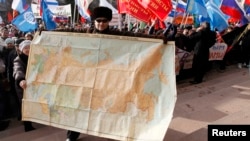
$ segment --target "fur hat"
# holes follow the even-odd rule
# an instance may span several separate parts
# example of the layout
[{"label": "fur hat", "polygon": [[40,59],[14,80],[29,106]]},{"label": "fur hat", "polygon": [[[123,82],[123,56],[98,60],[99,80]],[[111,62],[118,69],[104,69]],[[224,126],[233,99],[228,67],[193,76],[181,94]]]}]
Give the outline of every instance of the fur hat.
[{"label": "fur hat", "polygon": [[31,43],[31,41],[29,40],[26,40],[22,41],[19,45],[19,50],[22,51],[25,47],[30,45]]},{"label": "fur hat", "polygon": [[96,7],[93,11],[92,16],[91,14],[91,19],[94,20],[100,17],[104,17],[108,19],[110,22],[112,19],[112,10],[110,8],[106,7]]}]

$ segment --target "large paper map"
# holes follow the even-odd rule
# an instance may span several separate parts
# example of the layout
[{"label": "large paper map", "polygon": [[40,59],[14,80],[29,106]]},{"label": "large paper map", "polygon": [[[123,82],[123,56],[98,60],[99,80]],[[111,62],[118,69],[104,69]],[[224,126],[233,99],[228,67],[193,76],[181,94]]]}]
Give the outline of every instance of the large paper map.
[{"label": "large paper map", "polygon": [[32,42],[29,59],[26,77],[28,86],[25,92],[23,102],[23,120],[27,120],[47,125],[97,136],[120,140],[135,141],[161,141],[164,137],[172,118],[174,108],[176,100],[175,61],[175,49],[174,42],[169,42],[163,45],[162,40],[119,36],[92,34],[75,33],[65,32],[42,32],[41,36],[37,34]]}]

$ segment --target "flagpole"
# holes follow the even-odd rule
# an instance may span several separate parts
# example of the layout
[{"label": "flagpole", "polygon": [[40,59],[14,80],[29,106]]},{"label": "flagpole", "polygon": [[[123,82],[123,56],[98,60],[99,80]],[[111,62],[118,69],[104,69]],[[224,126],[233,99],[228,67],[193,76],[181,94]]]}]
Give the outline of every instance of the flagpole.
[{"label": "flagpole", "polygon": [[176,2],[174,14],[174,18],[175,18],[177,9],[178,1],[179,0],[176,0]]},{"label": "flagpole", "polygon": [[187,14],[186,12],[185,12],[182,17],[181,25],[180,26],[182,27],[184,20]]},{"label": "flagpole", "polygon": [[118,28],[121,32],[122,29],[121,26],[122,28],[121,24],[122,26],[121,22],[122,22],[121,18],[122,20],[121,15],[122,14],[118,14],[118,22],[119,20],[118,24]]},{"label": "flagpole", "polygon": [[[72,24],[71,22],[73,29],[75,27],[75,23],[76,13],[76,3],[74,3],[74,13],[72,21]],[[79,0],[77,0],[78,2],[79,4]]]},{"label": "flagpole", "polygon": [[130,29],[129,30],[130,27],[130,22],[131,18],[130,20],[130,14],[127,14],[127,19],[128,17],[127,21],[128,27],[128,32]]},{"label": "flagpole", "polygon": [[189,15],[189,13],[187,13],[187,14],[184,26],[185,27],[187,23]]}]

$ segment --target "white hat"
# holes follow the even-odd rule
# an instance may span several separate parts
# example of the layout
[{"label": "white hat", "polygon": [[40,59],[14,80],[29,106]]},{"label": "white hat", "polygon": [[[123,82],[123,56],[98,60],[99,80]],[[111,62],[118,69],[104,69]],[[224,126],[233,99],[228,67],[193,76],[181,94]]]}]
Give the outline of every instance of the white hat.
[{"label": "white hat", "polygon": [[7,44],[12,43],[10,44],[14,44],[14,40],[12,38],[8,38],[6,39],[5,40],[6,45]]},{"label": "white hat", "polygon": [[23,41],[19,44],[19,48],[21,52],[23,49],[31,44],[31,41],[29,40],[25,40]]}]

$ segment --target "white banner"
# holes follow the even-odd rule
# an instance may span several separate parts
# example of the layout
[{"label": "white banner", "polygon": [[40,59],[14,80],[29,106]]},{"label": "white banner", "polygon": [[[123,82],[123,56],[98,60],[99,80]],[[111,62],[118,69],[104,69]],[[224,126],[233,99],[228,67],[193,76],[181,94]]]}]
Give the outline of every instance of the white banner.
[{"label": "white banner", "polygon": [[209,50],[209,61],[216,60],[223,60],[224,57],[226,53],[227,49],[227,47],[228,47],[226,43],[215,43]]},{"label": "white banner", "polygon": [[[49,5],[48,7],[54,15],[55,16],[71,17],[71,5],[69,4],[67,5],[63,5],[59,6],[53,5]],[[38,4],[31,4],[31,7],[34,14],[36,18],[41,18],[40,13],[40,5]]]},{"label": "white banner", "polygon": [[175,62],[178,63],[180,63],[175,65],[181,67],[178,69],[182,70],[180,69],[188,69],[192,68],[193,56],[193,52],[189,52],[181,49],[180,48],[176,48],[176,55],[178,58],[179,62]]}]

